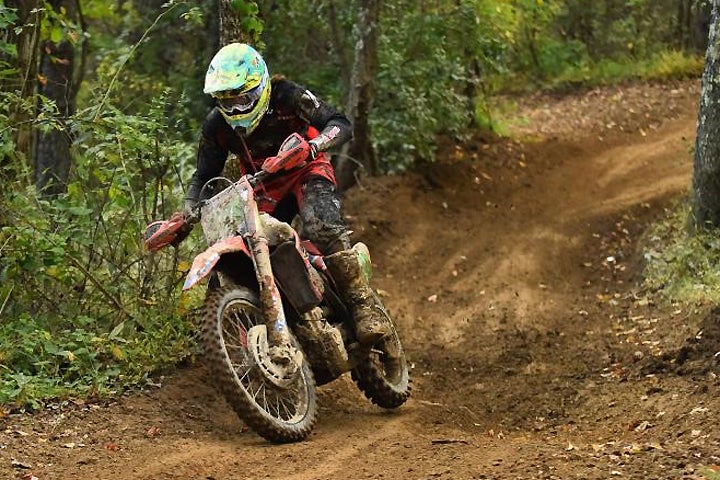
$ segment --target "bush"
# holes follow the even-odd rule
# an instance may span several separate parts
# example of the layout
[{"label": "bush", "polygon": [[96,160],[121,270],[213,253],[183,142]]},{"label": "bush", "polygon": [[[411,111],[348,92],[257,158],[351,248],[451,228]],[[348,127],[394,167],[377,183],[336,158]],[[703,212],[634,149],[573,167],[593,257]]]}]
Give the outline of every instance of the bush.
[{"label": "bush", "polygon": [[685,227],[691,209],[686,202],[681,202],[666,211],[667,215],[663,220],[655,224],[650,231],[644,253],[646,263],[644,275],[644,286],[670,302],[705,304],[720,304],[720,239],[715,232],[700,232],[691,235]]},{"label": "bush", "polygon": [[547,88],[561,90],[583,86],[593,86],[613,84],[636,80],[648,81],[652,80],[661,81],[696,78],[702,74],[703,60],[700,56],[688,53],[676,51],[663,51],[643,61],[627,58],[620,60],[605,59],[594,63],[585,63],[570,66],[556,76],[548,80]]},{"label": "bush", "polygon": [[[6,181],[0,205],[0,243],[3,260],[0,270],[0,379],[0,402],[38,407],[45,399],[70,395],[102,395],[145,381],[150,373],[195,354],[194,329],[186,310],[198,301],[181,297],[182,276],[189,266],[171,250],[152,257],[143,251],[141,235],[149,221],[166,217],[177,208],[182,197],[180,177],[189,176],[181,165],[190,165],[195,145],[180,140],[175,130],[165,123],[166,97],[154,100],[144,112],[128,116],[111,107],[94,122],[89,120],[95,109],[82,110],[72,121],[77,137],[73,174],[65,195],[46,199],[24,180]],[[5,167],[4,178],[24,178],[13,173],[22,166],[15,163]]]}]

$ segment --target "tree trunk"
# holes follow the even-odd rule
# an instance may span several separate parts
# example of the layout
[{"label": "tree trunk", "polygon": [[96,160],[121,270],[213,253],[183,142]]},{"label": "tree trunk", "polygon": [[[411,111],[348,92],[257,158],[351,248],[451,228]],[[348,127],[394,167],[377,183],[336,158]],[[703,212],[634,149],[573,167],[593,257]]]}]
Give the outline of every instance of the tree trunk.
[{"label": "tree trunk", "polygon": [[676,48],[680,50],[688,48],[690,43],[691,27],[693,22],[692,7],[693,0],[677,0],[677,15],[675,21],[675,39],[674,43]]},{"label": "tree trunk", "polygon": [[212,39],[208,42],[211,50],[207,52],[208,55],[204,58],[207,58],[209,64],[209,59],[221,48],[220,19],[220,6],[219,2],[215,2],[213,1],[207,6],[211,13],[209,19],[207,26],[207,34],[209,39]]},{"label": "tree trunk", "polygon": [[[48,196],[56,196],[66,192],[71,164],[70,147],[72,143],[71,133],[66,120],[75,113],[77,89],[74,82],[75,48],[70,41],[64,39],[57,43],[47,40],[43,42],[41,52],[38,93],[55,103],[59,117],[59,124],[56,128],[46,129],[39,129],[36,135],[35,162],[35,181],[37,190]],[[49,3],[57,13],[64,9],[66,18],[73,19],[77,15],[76,0],[53,0]]]},{"label": "tree trunk", "polygon": [[220,38],[220,47],[236,42],[247,43],[252,43],[252,37],[243,30],[240,16],[232,6],[231,0],[219,0]]},{"label": "tree trunk", "polygon": [[720,47],[719,43],[720,39],[720,0],[713,0],[713,6],[709,31],[709,39],[702,82],[697,136],[694,160],[693,185],[693,197],[694,223],[696,228],[700,229],[720,226]]},{"label": "tree trunk", "polygon": [[20,99],[18,103],[10,108],[10,123],[18,126],[13,135],[16,155],[15,159],[0,159],[3,164],[13,161],[25,161],[29,162],[32,157],[32,128],[30,124],[31,116],[26,109],[23,109],[21,103],[33,95],[36,87],[38,45],[40,33],[41,15],[41,0],[5,0],[6,7],[15,9],[18,16],[16,26],[23,27],[17,34],[14,28],[5,33],[9,42],[15,44],[17,48],[17,67],[20,72],[19,82],[12,81],[4,82],[1,88],[18,92]]},{"label": "tree trunk", "polygon": [[343,81],[343,84],[347,85],[351,81],[350,76],[351,72],[350,63],[346,50],[346,34],[342,30],[339,24],[337,10],[335,1],[330,1],[328,8],[328,21],[330,25],[334,43]]},{"label": "tree trunk", "polygon": [[536,45],[536,39],[535,28],[531,27],[526,24],[523,28],[523,32],[526,39],[527,44],[533,68],[540,78],[544,77]]},{"label": "tree trunk", "polygon": [[355,173],[360,164],[369,175],[375,175],[379,172],[374,149],[372,145],[369,118],[374,96],[373,88],[377,69],[377,46],[380,0],[365,0],[360,8],[358,23],[358,38],[355,49],[355,58],[351,75],[351,81],[347,104],[347,114],[354,126],[354,137],[350,145],[344,148],[337,165],[336,172],[340,191],[345,190],[356,183]]},{"label": "tree trunk", "polygon": [[712,0],[695,0],[694,30],[692,37],[694,49],[699,52],[705,51],[707,48],[708,35],[711,18]]},{"label": "tree trunk", "polygon": [[465,53],[466,61],[468,65],[467,79],[465,82],[465,88],[464,88],[468,111],[468,127],[475,127],[479,124],[477,112],[478,96],[478,91],[482,76],[482,70],[480,62],[477,56],[471,57],[472,53],[467,49]]}]

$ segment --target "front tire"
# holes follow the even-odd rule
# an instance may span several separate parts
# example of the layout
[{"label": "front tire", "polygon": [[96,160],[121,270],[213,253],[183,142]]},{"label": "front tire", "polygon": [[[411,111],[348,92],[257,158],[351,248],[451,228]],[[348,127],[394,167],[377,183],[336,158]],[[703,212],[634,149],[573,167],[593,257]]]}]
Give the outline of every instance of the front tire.
[{"label": "front tire", "polygon": [[391,333],[372,346],[368,354],[351,372],[352,379],[368,399],[382,408],[391,409],[397,408],[406,402],[410,395],[411,388],[406,357],[395,325],[381,301],[376,294],[375,299],[375,307],[389,325]]},{"label": "front tire", "polygon": [[303,361],[294,383],[286,388],[279,387],[264,376],[259,366],[255,363],[252,352],[248,348],[248,330],[257,325],[263,325],[264,321],[257,294],[245,287],[231,286],[209,290],[203,307],[202,326],[202,341],[215,385],[242,420],[258,434],[271,442],[284,443],[303,440],[310,434],[316,421],[316,390],[313,376],[307,361]]}]

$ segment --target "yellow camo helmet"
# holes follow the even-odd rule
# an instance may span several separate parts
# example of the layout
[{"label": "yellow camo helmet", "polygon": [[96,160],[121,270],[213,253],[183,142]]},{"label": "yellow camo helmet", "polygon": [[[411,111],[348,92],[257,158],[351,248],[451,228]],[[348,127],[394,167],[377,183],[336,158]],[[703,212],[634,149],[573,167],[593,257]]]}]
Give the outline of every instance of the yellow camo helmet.
[{"label": "yellow camo helmet", "polygon": [[267,67],[261,55],[252,47],[246,44],[238,43],[232,43],[221,48],[212,59],[208,68],[205,79],[204,92],[216,99],[220,112],[231,127],[243,135],[250,135],[257,126],[269,107],[271,84]]}]

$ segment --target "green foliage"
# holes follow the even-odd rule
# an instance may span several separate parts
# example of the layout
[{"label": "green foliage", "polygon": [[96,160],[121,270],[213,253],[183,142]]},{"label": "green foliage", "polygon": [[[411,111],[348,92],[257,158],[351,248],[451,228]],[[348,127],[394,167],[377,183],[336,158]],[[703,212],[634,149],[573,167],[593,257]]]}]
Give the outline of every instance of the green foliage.
[{"label": "green foliage", "polygon": [[264,24],[258,15],[259,13],[257,2],[249,0],[231,0],[231,7],[241,19],[241,28],[257,41],[262,33],[264,28]]},{"label": "green foliage", "polygon": [[496,96],[484,102],[479,102],[476,106],[476,123],[479,128],[491,131],[501,136],[509,135],[512,125],[527,125],[528,120],[517,115],[518,106],[516,101],[508,97],[504,97]]},{"label": "green foliage", "polygon": [[[383,22],[380,28],[377,83],[374,87],[376,107],[370,115],[374,141],[382,167],[387,171],[402,171],[418,160],[434,160],[437,135],[461,136],[472,123],[476,102],[482,101],[484,71],[500,71],[501,66],[495,61],[507,53],[502,23],[492,21],[497,16],[505,19],[509,14],[506,7],[480,1],[440,2],[434,5],[406,0],[384,3],[380,19],[403,19]],[[306,2],[291,2],[282,10],[267,12],[266,57],[271,69],[277,64],[294,80],[305,84],[330,101],[339,105],[346,94],[357,31],[351,37],[337,37],[339,31],[351,31],[356,21],[356,3],[335,4],[320,1],[308,7]],[[325,51],[329,46],[333,55],[316,55],[320,51]],[[283,28],[288,24],[299,25],[297,29]]]},{"label": "green foliage", "polygon": [[55,10],[50,2],[46,1],[43,4],[43,14],[41,18],[41,25],[40,34],[42,39],[47,39],[56,44],[66,40],[77,43],[82,34],[80,26],[70,20],[63,9],[59,10]]},{"label": "green foliage", "polygon": [[595,63],[582,65],[570,68],[558,73],[553,79],[548,82],[548,87],[560,90],[582,86],[591,86],[612,84],[632,80],[640,80],[644,81],[657,80],[662,81],[693,78],[697,78],[702,72],[704,62],[702,57],[695,54],[678,51],[665,51],[654,55],[644,60],[627,60],[623,61],[605,60]]},{"label": "green foliage", "polygon": [[88,76],[79,94],[78,103],[82,105],[98,104],[98,98],[107,93],[107,101],[126,113],[142,111],[149,102],[161,95],[167,96],[166,114],[169,124],[187,141],[195,141],[195,130],[207,112],[208,100],[201,90],[206,66],[204,59],[209,59],[214,52],[213,38],[210,33],[212,22],[210,5],[215,2],[208,0],[196,2],[178,1],[163,3],[159,0],[144,2],[107,2],[103,0],[88,0],[83,5],[84,13],[92,31],[87,66]]},{"label": "green foliage", "polygon": [[[97,332],[97,323],[93,318],[82,316],[75,318],[72,326],[64,329],[48,328],[49,322],[40,320],[24,313],[17,321],[0,326],[0,336],[4,341],[0,351],[0,375],[3,380],[3,386],[0,390],[0,404],[28,405],[34,408],[41,407],[43,399],[82,395],[93,396],[103,396],[114,393],[122,386],[145,383],[158,365],[167,364],[194,353],[194,347],[186,331],[190,327],[181,322],[169,323],[141,335],[124,334],[125,324],[121,324],[110,332]],[[158,347],[171,344],[171,348]]]},{"label": "green foliage", "polygon": [[674,79],[697,78],[702,74],[704,63],[703,57],[699,55],[680,51],[673,50],[671,51],[664,51],[654,55],[646,62],[648,66],[642,73],[641,78],[648,80],[663,80]]},{"label": "green foliage", "polygon": [[347,2],[337,6],[330,2],[308,2],[304,0],[287,0],[283,7],[260,12],[266,23],[263,39],[265,46],[263,53],[271,74],[281,74],[307,86],[328,101],[340,105],[347,92],[347,82],[349,78],[352,59],[352,48],[351,39],[343,37],[334,37],[332,24],[336,24],[340,32],[351,32],[355,23],[355,2]]},{"label": "green foliage", "polygon": [[511,74],[504,77],[505,82],[498,85],[498,89],[515,91],[538,87],[556,89],[563,89],[612,83],[632,79],[648,80],[685,77],[697,75],[702,62],[701,53],[695,50],[683,50],[687,25],[678,25],[677,2],[640,0],[587,2],[582,0],[569,0],[550,2],[538,2],[531,0],[514,1],[515,21],[509,23],[509,41],[513,46],[513,55],[509,58]]},{"label": "green foliage", "polygon": [[[17,56],[17,46],[6,41],[0,41],[0,80],[18,72],[17,70],[9,60],[14,60]],[[14,9],[7,7],[3,1],[0,5],[0,28],[4,31],[12,27],[17,22],[18,17]]]},{"label": "green foliage", "polygon": [[178,207],[180,197],[177,163],[192,156],[193,146],[177,140],[164,122],[165,103],[161,97],[142,115],[125,115],[111,107],[97,122],[82,121],[82,114],[92,114],[92,108],[81,113],[75,126],[83,147],[76,153],[74,178],[65,197],[51,200],[37,198],[33,187],[9,185],[2,200],[4,216],[0,233],[4,261],[0,273],[2,308],[0,371],[5,382],[0,390],[0,401],[37,404],[44,396],[55,396],[71,391],[98,395],[142,380],[149,372],[195,353],[192,325],[177,308],[188,302],[180,299],[181,269],[177,255],[148,256],[141,247],[140,236],[147,222],[166,217]]},{"label": "green foliage", "polygon": [[416,159],[434,160],[435,136],[440,133],[457,134],[469,123],[469,113],[464,99],[454,87],[455,83],[463,80],[455,72],[462,72],[462,61],[446,50],[446,45],[435,40],[447,26],[447,17],[423,12],[409,13],[402,4],[395,9],[389,8],[388,15],[397,16],[404,10],[406,24],[401,28],[389,25],[384,29],[379,48],[381,69],[378,76],[376,88],[376,102],[387,107],[381,114],[374,117],[371,124],[382,167],[389,171],[406,169]]},{"label": "green foliage", "polygon": [[182,195],[180,178],[188,178],[195,150],[194,142],[183,139],[184,129],[179,129],[178,105],[188,105],[188,98],[156,79],[148,93],[137,87],[137,93],[147,100],[124,110],[118,107],[125,97],[108,95],[104,109],[98,115],[97,102],[107,91],[102,75],[90,81],[77,114],[69,119],[59,119],[54,104],[36,96],[24,100],[13,90],[0,92],[5,102],[0,102],[0,132],[8,138],[20,126],[11,124],[10,108],[38,105],[34,120],[36,128],[62,128],[68,124],[75,138],[72,176],[65,195],[58,198],[43,198],[36,193],[30,173],[25,174],[22,162],[4,162],[0,174],[5,180],[0,205],[0,327],[0,403],[39,407],[46,399],[71,395],[103,395],[147,381],[149,374],[195,354],[194,328],[188,311],[198,304],[198,298],[183,296],[180,288],[187,266],[173,250],[153,256],[143,251],[140,239],[145,226],[152,220],[168,217],[179,205]]},{"label": "green foliage", "polygon": [[683,202],[666,211],[668,215],[655,225],[650,232],[644,256],[646,262],[644,286],[671,302],[713,304],[720,302],[720,239],[715,232],[699,232],[691,235],[685,227],[691,210],[687,203]]},{"label": "green foliage", "polygon": [[[386,171],[398,171],[412,166],[414,162],[434,160],[437,136],[463,137],[469,127],[493,124],[492,96],[499,92],[516,92],[539,88],[564,89],[598,85],[633,79],[648,80],[697,76],[703,60],[695,51],[682,50],[676,3],[669,0],[606,0],[594,2],[583,0],[467,0],[433,3],[396,0],[382,3],[375,105],[371,113],[371,124],[378,157]],[[266,21],[265,54],[271,69],[277,69],[339,106],[346,96],[357,34],[355,30],[358,2],[308,2],[289,0],[282,7],[260,12]]]}]

